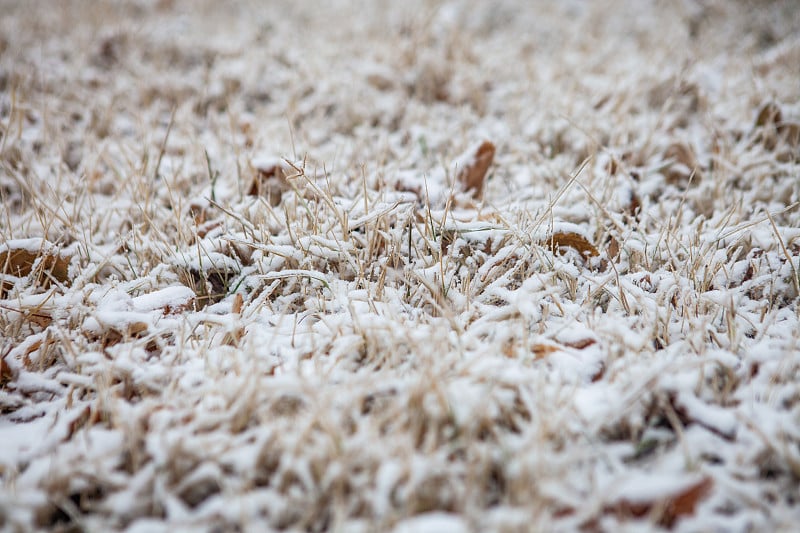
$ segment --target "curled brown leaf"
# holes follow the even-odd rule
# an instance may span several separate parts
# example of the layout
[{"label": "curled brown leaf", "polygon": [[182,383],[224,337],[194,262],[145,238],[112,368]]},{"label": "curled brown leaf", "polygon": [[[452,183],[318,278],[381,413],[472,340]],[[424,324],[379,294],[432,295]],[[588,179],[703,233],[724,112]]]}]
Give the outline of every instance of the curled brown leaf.
[{"label": "curled brown leaf", "polygon": [[276,206],[280,203],[283,192],[289,188],[287,178],[290,174],[290,166],[283,160],[276,158],[265,158],[252,161],[252,166],[255,172],[248,190],[248,195],[253,196],[261,196],[266,198],[272,206]]},{"label": "curled brown leaf", "polygon": [[33,272],[35,267],[37,272],[42,274],[41,279],[44,286],[49,286],[52,277],[62,283],[68,282],[68,269],[71,257],[43,251],[35,251],[22,247],[16,247],[12,244],[0,253],[0,267],[2,274],[20,277],[27,276]]},{"label": "curled brown leaf", "polygon": [[495,153],[495,147],[493,143],[489,141],[484,141],[476,148],[469,158],[465,158],[465,164],[457,171],[459,172],[457,178],[465,190],[477,198],[481,195],[485,184],[485,180],[487,172],[493,161]]},{"label": "curled brown leaf", "polygon": [[550,237],[545,240],[543,244],[550,246],[553,252],[563,252],[565,248],[571,248],[578,251],[583,256],[598,256],[599,253],[596,247],[584,237],[578,233],[572,232],[555,232]]}]

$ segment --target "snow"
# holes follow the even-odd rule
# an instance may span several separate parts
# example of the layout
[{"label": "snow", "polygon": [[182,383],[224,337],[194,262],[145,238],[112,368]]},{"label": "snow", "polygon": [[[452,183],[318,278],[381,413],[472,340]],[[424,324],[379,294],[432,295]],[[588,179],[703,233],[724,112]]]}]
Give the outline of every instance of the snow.
[{"label": "snow", "polygon": [[465,533],[470,530],[462,518],[446,513],[435,512],[422,514],[416,517],[402,521],[391,531],[394,533]]},{"label": "snow", "polygon": [[645,503],[658,501],[666,495],[670,496],[680,494],[701,481],[702,477],[698,475],[693,475],[661,473],[649,473],[638,475],[632,475],[616,482],[605,492],[610,501],[619,500],[624,500],[635,503]]},{"label": "snow", "polygon": [[4,420],[0,426],[0,431],[3,435],[2,454],[2,466],[3,470],[13,469],[23,456],[31,452],[41,445],[41,436],[46,433],[50,425],[50,421],[43,417],[37,417],[33,420],[26,423],[21,423],[9,420]]},{"label": "snow", "polygon": [[256,169],[262,171],[269,171],[273,169],[289,170],[291,168],[289,165],[283,158],[269,155],[260,154],[251,158],[251,165]]},{"label": "snow", "polygon": [[[741,3],[450,1],[296,3],[155,1],[77,2],[69,4],[8,3],[0,22],[0,249],[59,255],[69,263],[68,279],[55,282],[0,266],[0,529],[129,531],[262,530],[267,531],[788,530],[798,519],[800,328],[800,222],[796,128],[800,121],[800,21],[784,1],[749,10]],[[497,149],[480,199],[459,190],[456,178],[485,140]],[[551,248],[547,240],[558,234],[592,245],[596,258]],[[709,487],[692,508],[664,505],[706,479]],[[250,194],[264,177],[281,190],[280,200]],[[780,110],[780,121],[762,120],[768,105]],[[698,163],[679,156],[684,145]]]},{"label": "snow", "polygon": [[168,287],[135,297],[131,301],[131,305],[134,310],[139,312],[158,311],[164,311],[171,308],[176,309],[186,305],[189,301],[195,297],[195,293],[188,287],[182,285],[178,286]]},{"label": "snow", "polygon": [[47,244],[46,240],[42,238],[30,238],[26,239],[12,239],[0,244],[0,253],[6,252],[10,250],[21,250],[37,254],[45,248]]},{"label": "snow", "polygon": [[683,394],[678,399],[676,403],[686,409],[688,416],[702,425],[726,437],[731,439],[735,438],[739,424],[735,414],[723,409],[701,401],[693,395],[687,394]]}]

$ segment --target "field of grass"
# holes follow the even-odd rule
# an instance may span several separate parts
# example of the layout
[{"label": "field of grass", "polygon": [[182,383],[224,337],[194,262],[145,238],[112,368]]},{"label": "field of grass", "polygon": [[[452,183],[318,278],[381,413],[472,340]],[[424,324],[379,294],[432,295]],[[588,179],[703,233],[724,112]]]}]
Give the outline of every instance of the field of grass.
[{"label": "field of grass", "polygon": [[794,0],[600,1],[231,1],[150,0],[37,2],[0,0],[0,483],[0,531],[279,531],[404,532],[651,531],[791,531],[800,521],[800,6]]}]

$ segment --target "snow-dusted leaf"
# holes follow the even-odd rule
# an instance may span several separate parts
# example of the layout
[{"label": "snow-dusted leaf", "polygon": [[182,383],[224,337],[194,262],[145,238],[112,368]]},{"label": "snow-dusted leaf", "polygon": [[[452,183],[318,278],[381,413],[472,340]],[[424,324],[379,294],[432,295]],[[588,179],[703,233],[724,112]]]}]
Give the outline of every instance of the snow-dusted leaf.
[{"label": "snow-dusted leaf", "polygon": [[8,363],[7,364],[4,355],[0,360],[0,386],[3,386],[14,378],[14,373]]},{"label": "snow-dusted leaf", "polygon": [[495,145],[489,141],[484,141],[479,144],[470,148],[455,161],[453,165],[457,173],[457,179],[465,191],[469,192],[475,197],[480,197],[483,191],[487,172],[493,161],[495,153]]},{"label": "snow-dusted leaf", "polygon": [[23,239],[8,241],[0,247],[0,266],[3,275],[11,275],[19,277],[27,276],[34,272],[42,285],[46,287],[50,285],[50,277],[62,283],[69,281],[68,270],[71,257],[57,251],[54,245],[42,239]]},{"label": "snow-dusted leaf", "polygon": [[280,203],[283,192],[290,189],[286,179],[294,173],[292,168],[283,158],[268,156],[260,156],[252,158],[251,162],[254,172],[251,183],[246,193],[251,196],[261,196],[266,198],[272,206],[276,206]]},{"label": "snow-dusted leaf", "polygon": [[671,527],[681,518],[693,515],[700,502],[708,496],[714,485],[713,480],[707,476],[693,476],[688,478],[676,475],[652,475],[630,478],[613,490],[612,502],[605,506],[604,512],[625,517],[644,517],[650,515],[656,522],[665,527]]},{"label": "snow-dusted leaf", "polygon": [[554,252],[557,251],[563,252],[567,247],[577,251],[582,256],[588,256],[592,257],[600,255],[597,248],[584,236],[576,232],[558,231],[551,234],[543,243],[551,247]]},{"label": "snow-dusted leaf", "polygon": [[783,117],[780,107],[775,102],[767,102],[760,108],[755,121],[755,127],[763,127],[782,123]]}]

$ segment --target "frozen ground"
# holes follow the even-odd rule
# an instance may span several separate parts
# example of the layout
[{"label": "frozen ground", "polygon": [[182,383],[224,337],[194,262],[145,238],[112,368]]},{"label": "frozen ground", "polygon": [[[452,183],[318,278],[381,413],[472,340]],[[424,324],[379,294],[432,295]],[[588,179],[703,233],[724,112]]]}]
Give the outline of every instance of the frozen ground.
[{"label": "frozen ground", "polygon": [[0,528],[9,531],[450,531],[788,531],[800,522],[800,8],[795,1],[337,2],[96,1],[27,2],[0,1],[0,298]]}]

